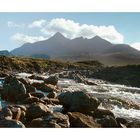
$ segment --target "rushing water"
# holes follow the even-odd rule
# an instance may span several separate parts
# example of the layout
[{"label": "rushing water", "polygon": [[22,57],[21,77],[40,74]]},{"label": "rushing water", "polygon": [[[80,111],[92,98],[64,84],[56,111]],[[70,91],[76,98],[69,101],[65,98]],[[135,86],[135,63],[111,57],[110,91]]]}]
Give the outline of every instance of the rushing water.
[{"label": "rushing water", "polygon": [[[115,115],[117,117],[121,117],[125,118],[129,120],[133,120],[140,121],[140,109],[139,111],[140,105],[140,88],[133,87],[129,87],[124,85],[114,84],[108,83],[102,80],[96,79],[88,79],[97,84],[93,85],[86,85],[82,83],[78,83],[73,80],[64,78],[66,79],[59,79],[58,84],[59,88],[60,86],[64,92],[67,91],[71,91],[69,92],[76,91],[82,91],[86,92],[91,93],[100,100],[102,101],[102,102],[99,107],[99,108],[103,108],[111,110]],[[44,82],[41,80],[37,80],[29,79],[28,77],[32,75],[30,74],[25,73],[24,73],[17,74],[18,77],[27,78],[31,83],[36,82]],[[51,107],[53,111],[60,111],[62,110],[62,106],[56,105],[58,106],[49,106]],[[2,87],[2,85],[3,79],[0,79],[0,87]],[[42,75],[42,77],[46,78],[50,75]],[[4,100],[3,102],[2,100],[1,103],[4,107],[5,103]]]},{"label": "rushing water", "polygon": [[129,120],[139,120],[140,122],[140,110],[138,109],[140,106],[140,88],[124,86],[124,85],[113,84],[107,83],[101,80],[93,79],[89,79],[94,82],[98,84],[96,85],[86,85],[82,83],[77,83],[73,80],[69,79],[60,79],[58,83],[59,86],[63,88],[63,91],[75,91],[80,90],[78,91],[83,91],[91,93],[100,100],[102,100],[102,104],[98,107],[103,108],[110,109],[115,115],[117,117],[121,117],[125,118]]}]

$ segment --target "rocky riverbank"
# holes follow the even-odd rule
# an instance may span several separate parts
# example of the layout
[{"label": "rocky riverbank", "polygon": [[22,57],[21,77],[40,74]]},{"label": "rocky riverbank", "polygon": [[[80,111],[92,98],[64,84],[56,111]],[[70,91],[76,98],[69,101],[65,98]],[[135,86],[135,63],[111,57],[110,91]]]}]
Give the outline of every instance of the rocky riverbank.
[{"label": "rocky riverbank", "polygon": [[[64,72],[57,73],[52,75],[48,74],[41,75],[37,74],[25,74],[27,73],[9,75],[4,77],[2,80],[0,92],[1,96],[1,101],[2,107],[0,113],[0,126],[1,128],[5,127],[10,128],[26,128],[24,127],[31,128],[69,128],[73,127],[84,128],[82,127],[89,128],[100,128],[102,127],[113,128],[140,127],[140,123],[135,120],[128,120],[124,117],[120,117],[115,115],[109,108],[102,105],[105,104],[103,95],[100,97],[95,94],[82,90],[77,89],[69,90],[66,89],[65,85],[62,86],[62,83],[59,81],[70,79],[77,83],[80,83],[88,86],[95,87],[99,87],[98,85],[102,83],[102,81],[98,80],[93,80],[91,81],[77,72]],[[122,103],[122,106],[139,110],[139,105],[129,102],[123,102],[123,100],[118,103]],[[108,102],[114,101],[108,98]],[[108,82],[103,82],[103,84],[107,83]],[[71,85],[71,83],[67,83]]]}]

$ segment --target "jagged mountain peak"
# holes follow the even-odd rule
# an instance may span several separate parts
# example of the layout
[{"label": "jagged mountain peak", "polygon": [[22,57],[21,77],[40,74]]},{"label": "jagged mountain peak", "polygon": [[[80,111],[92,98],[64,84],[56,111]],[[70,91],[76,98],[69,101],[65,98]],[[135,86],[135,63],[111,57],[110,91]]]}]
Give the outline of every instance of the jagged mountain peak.
[{"label": "jagged mountain peak", "polygon": [[91,37],[92,40],[101,41],[109,42],[110,44],[110,42],[101,37],[97,35],[95,36],[92,38]]},{"label": "jagged mountain peak", "polygon": [[59,38],[57,39],[61,38],[65,38],[65,36],[59,32],[57,32],[50,38]]}]

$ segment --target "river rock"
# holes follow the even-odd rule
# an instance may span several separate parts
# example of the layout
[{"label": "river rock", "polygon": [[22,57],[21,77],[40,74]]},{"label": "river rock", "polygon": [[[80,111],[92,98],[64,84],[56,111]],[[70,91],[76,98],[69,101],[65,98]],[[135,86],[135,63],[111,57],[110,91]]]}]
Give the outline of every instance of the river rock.
[{"label": "river rock", "polygon": [[27,91],[26,92],[28,93],[37,91],[35,90],[37,89],[33,86],[31,84],[29,80],[29,79],[22,78],[18,78],[18,80],[24,84]]},{"label": "river rock", "polygon": [[28,98],[32,97],[30,93],[25,93],[27,94],[20,94],[18,97],[18,102],[19,104],[22,103]]},{"label": "river rock", "polygon": [[118,117],[117,116],[116,120],[118,124],[127,124],[128,123],[126,119]]},{"label": "river rock", "polygon": [[26,85],[25,88],[26,86],[27,93],[34,92],[36,91],[36,88],[34,86],[30,85]]},{"label": "river rock", "polygon": [[30,120],[41,117],[47,113],[50,112],[49,108],[43,104],[41,103],[34,103],[30,105],[29,106],[27,109],[26,116],[28,120]]},{"label": "river rock", "polygon": [[32,85],[31,84],[31,83],[29,79],[27,78],[18,78],[18,80],[24,84],[26,88],[28,94],[29,92],[33,92],[37,89]]},{"label": "river rock", "polygon": [[27,110],[25,106],[23,105],[9,105],[8,107],[10,108],[13,114],[12,120],[13,119],[15,119],[20,121],[25,124],[26,120],[26,110]]},{"label": "river rock", "polygon": [[57,85],[58,81],[58,77],[55,75],[56,76],[51,76],[48,78],[43,81],[47,84],[56,85]]},{"label": "river rock", "polygon": [[101,124],[102,127],[107,128],[116,128],[120,127],[117,122],[115,118],[109,115],[110,116],[106,116],[103,118],[97,119],[97,121],[100,125]]},{"label": "river rock", "polygon": [[49,98],[56,98],[57,94],[55,91],[54,92],[50,92],[47,96]]},{"label": "river rock", "polygon": [[61,104],[59,100],[56,98],[48,98],[47,96],[40,99],[42,100],[48,104],[56,105],[60,105]]},{"label": "river rock", "polygon": [[109,110],[103,109],[98,109],[94,111],[92,115],[92,117],[97,118],[104,118],[106,116],[113,116],[111,117],[115,118],[114,114]]},{"label": "river rock", "polygon": [[3,119],[7,118],[8,119],[12,119],[13,115],[11,110],[9,109],[11,108],[6,107],[2,108],[2,110],[0,112],[0,120]]},{"label": "river rock", "polygon": [[19,105],[13,105],[13,107],[17,107],[26,112],[27,109],[26,106],[22,105],[17,104]]},{"label": "river rock", "polygon": [[18,120],[19,122],[21,115],[21,108],[17,107],[12,107],[11,110],[13,114],[12,120],[13,119]]},{"label": "river rock", "polygon": [[36,75],[32,74],[34,75],[32,75],[27,78],[31,79],[40,80],[44,80],[44,78],[40,76]]},{"label": "river rock", "polygon": [[140,121],[136,120],[132,120],[130,121],[126,124],[127,129],[128,128],[140,128]]},{"label": "river rock", "polygon": [[22,83],[15,77],[7,77],[5,80],[3,87],[2,95],[2,99],[7,100],[5,101],[15,102],[19,101],[19,98],[17,98],[21,95],[25,95],[26,93],[26,89],[23,83]]},{"label": "river rock", "polygon": [[93,81],[87,80],[86,78],[85,83],[88,85],[97,85],[97,83]]},{"label": "river rock", "polygon": [[75,75],[74,79],[79,83],[85,83],[86,84],[85,78],[82,76],[78,74],[75,74]]},{"label": "river rock", "polygon": [[46,95],[44,93],[40,92],[32,92],[30,93],[32,97],[33,96],[39,98],[39,99],[45,97]]},{"label": "river rock", "polygon": [[31,104],[37,102],[39,102],[39,98],[35,97],[31,96],[33,97],[30,97],[26,98],[23,102],[23,104]]},{"label": "river rock", "polygon": [[60,101],[56,98],[49,98],[49,99],[51,103],[51,104],[56,105],[60,105]]},{"label": "river rock", "polygon": [[0,71],[0,77],[5,77],[10,76],[8,74]]},{"label": "river rock", "polygon": [[18,80],[26,86],[26,85],[30,85],[30,83],[29,79],[25,78],[18,78]]},{"label": "river rock", "polygon": [[15,120],[6,119],[2,119],[1,121],[0,119],[0,128],[25,128],[25,126],[22,122]]},{"label": "river rock", "polygon": [[56,112],[48,114],[47,115],[41,118],[39,118],[32,120],[31,125],[30,123],[30,127],[40,128],[44,127],[43,128],[47,127],[48,128],[65,128],[69,127],[70,123],[69,125],[69,120],[68,116],[63,114],[59,112]]},{"label": "river rock", "polygon": [[57,88],[53,85],[42,83],[33,83],[33,86],[37,88],[37,89],[42,91],[45,92],[52,92]]},{"label": "river rock", "polygon": [[96,110],[100,103],[97,98],[93,97],[92,94],[81,92],[83,91],[77,91],[75,92],[71,92],[61,93],[58,97],[59,101],[60,99],[60,104],[62,104],[66,112],[67,111],[72,112],[76,112],[87,113],[91,111]]},{"label": "river rock", "polygon": [[79,112],[70,112],[66,113],[68,114],[70,122],[70,127],[86,128],[97,128],[102,126],[98,124],[91,116],[85,115]]}]

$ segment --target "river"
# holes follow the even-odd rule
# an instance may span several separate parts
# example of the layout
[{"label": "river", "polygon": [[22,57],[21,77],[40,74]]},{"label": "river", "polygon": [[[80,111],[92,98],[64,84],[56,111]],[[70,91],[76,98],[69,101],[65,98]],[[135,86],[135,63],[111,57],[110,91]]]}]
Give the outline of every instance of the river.
[{"label": "river", "polygon": [[58,84],[62,89],[63,87],[63,91],[77,91],[77,90],[86,92],[91,93],[100,100],[102,101],[102,104],[100,104],[99,108],[103,108],[108,109],[112,111],[116,117],[122,117],[128,119],[126,120],[131,120],[140,121],[140,109],[139,111],[140,103],[140,88],[133,87],[129,87],[124,85],[114,84],[108,83],[99,79],[89,79],[94,82],[98,84],[96,85],[86,85],[82,83],[77,83],[73,80],[69,79],[60,79],[58,83]]},{"label": "river", "polygon": [[[96,97],[102,102],[99,107],[99,108],[103,108],[108,109],[112,111],[116,117],[121,117],[126,119],[140,122],[140,88],[134,87],[125,86],[125,85],[114,84],[98,79],[87,79],[97,84],[95,85],[86,85],[82,83],[78,83],[72,79],[60,78],[58,82],[58,86],[62,88],[62,92],[71,91],[69,92],[76,91],[85,91],[83,92],[91,93]],[[26,78],[29,76],[31,76],[31,74],[24,73],[20,73],[19,75],[18,73],[18,77]],[[62,106],[61,106],[52,107],[56,110],[59,111],[62,109]],[[40,80],[34,80],[28,79],[32,82],[43,82]],[[1,88],[2,84],[3,79],[0,79],[0,86]],[[5,104],[4,100],[3,102],[2,100],[1,103],[3,107]],[[44,75],[44,77],[48,77],[48,75]]]}]

